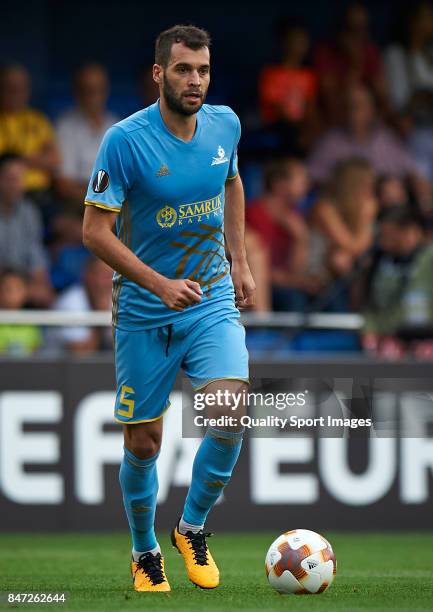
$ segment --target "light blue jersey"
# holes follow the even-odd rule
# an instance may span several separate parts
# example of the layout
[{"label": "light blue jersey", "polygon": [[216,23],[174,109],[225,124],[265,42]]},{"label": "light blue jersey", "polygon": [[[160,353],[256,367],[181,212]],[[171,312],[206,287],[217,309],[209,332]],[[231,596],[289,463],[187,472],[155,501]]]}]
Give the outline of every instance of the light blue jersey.
[{"label": "light blue jersey", "polygon": [[116,220],[117,235],[144,263],[169,279],[188,278],[199,283],[204,293],[201,303],[189,307],[180,313],[167,308],[158,297],[115,272],[113,287],[113,323],[122,330],[142,330],[161,326],[205,309],[207,313],[222,308],[234,311],[234,291],[225,254],[223,228],[225,182],[237,175],[237,147],[240,136],[240,121],[230,107],[203,105],[197,115],[197,128],[191,141],[184,142],[169,131],[160,114],[159,101],[111,127],[102,141],[86,197],[86,204],[121,213]]}]

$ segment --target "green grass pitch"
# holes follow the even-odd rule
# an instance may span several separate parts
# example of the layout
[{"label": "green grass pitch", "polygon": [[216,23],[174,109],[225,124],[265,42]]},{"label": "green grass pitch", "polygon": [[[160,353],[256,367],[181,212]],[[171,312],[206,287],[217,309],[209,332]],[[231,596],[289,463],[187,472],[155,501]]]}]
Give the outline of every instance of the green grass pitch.
[{"label": "green grass pitch", "polygon": [[433,534],[412,533],[376,534],[343,534],[323,533],[332,542],[338,561],[337,577],[330,589],[319,596],[280,596],[269,587],[264,572],[264,557],[269,545],[278,534],[218,534],[210,540],[210,547],[220,567],[223,582],[217,590],[205,591],[193,586],[186,578],[182,558],[171,546],[167,534],[160,538],[166,560],[166,568],[173,592],[166,594],[140,594],[132,591],[129,570],[129,536],[125,533],[110,535],[70,534],[52,535],[12,535],[0,534],[0,591],[40,592],[67,591],[70,596],[66,604],[45,606],[37,605],[19,606],[33,609],[122,610],[163,609],[179,612],[189,610],[217,610],[227,612],[233,610],[313,610],[354,612],[358,610],[433,610]]}]

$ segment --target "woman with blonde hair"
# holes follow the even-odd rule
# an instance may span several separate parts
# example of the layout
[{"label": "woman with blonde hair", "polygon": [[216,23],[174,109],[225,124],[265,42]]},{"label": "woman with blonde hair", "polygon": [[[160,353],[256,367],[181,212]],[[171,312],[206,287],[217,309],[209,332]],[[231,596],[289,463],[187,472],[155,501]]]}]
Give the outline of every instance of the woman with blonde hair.
[{"label": "woman with blonde hair", "polygon": [[374,236],[374,228],[377,209],[377,204],[375,194],[375,179],[373,170],[369,162],[361,158],[350,158],[338,164],[335,169],[329,186],[318,199],[311,213],[311,222],[314,232],[312,254],[312,267],[321,267],[323,272],[324,267],[331,276],[343,276],[351,271],[356,260],[372,247]]}]

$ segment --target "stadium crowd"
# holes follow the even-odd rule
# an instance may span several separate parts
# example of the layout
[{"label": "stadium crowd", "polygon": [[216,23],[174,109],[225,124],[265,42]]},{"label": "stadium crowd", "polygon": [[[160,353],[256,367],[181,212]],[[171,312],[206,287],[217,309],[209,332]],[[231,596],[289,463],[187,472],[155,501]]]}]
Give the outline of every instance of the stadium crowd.
[{"label": "stadium crowd", "polygon": [[[257,286],[257,311],[360,312],[366,317],[362,335],[344,332],[303,332],[282,336],[260,331],[249,334],[253,349],[282,347],[291,350],[361,350],[393,359],[409,354],[422,358],[433,358],[433,4],[424,1],[410,7],[402,29],[393,43],[382,49],[370,38],[368,10],[357,1],[347,6],[338,35],[329,40],[311,42],[307,26],[299,20],[282,18],[275,33],[281,54],[275,63],[263,66],[257,77],[257,105],[243,120],[240,161],[247,197],[246,249]],[[92,258],[80,242],[84,195],[98,147],[105,130],[120,118],[108,109],[110,86],[107,68],[95,63],[79,66],[72,79],[73,105],[52,122],[41,110],[31,107],[31,78],[24,65],[7,64],[0,69],[0,309],[43,308],[84,311],[109,309],[111,300],[111,269]],[[84,328],[62,328],[47,334],[32,326],[15,327],[4,324],[0,326],[0,353],[28,354],[43,348],[87,352],[111,347],[110,333]],[[158,95],[147,71],[143,78],[141,97],[149,105]]]}]

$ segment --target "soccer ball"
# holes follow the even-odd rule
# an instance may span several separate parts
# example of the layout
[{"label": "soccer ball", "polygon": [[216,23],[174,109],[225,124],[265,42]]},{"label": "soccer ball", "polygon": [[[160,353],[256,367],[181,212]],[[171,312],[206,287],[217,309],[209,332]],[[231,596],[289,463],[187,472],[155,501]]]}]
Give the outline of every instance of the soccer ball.
[{"label": "soccer ball", "polygon": [[326,590],[333,581],[336,573],[336,558],[330,543],[319,534],[309,530],[301,529],[296,529],[284,533],[275,540],[270,547],[266,556],[265,565],[266,574],[270,585],[281,594],[319,594]]}]

